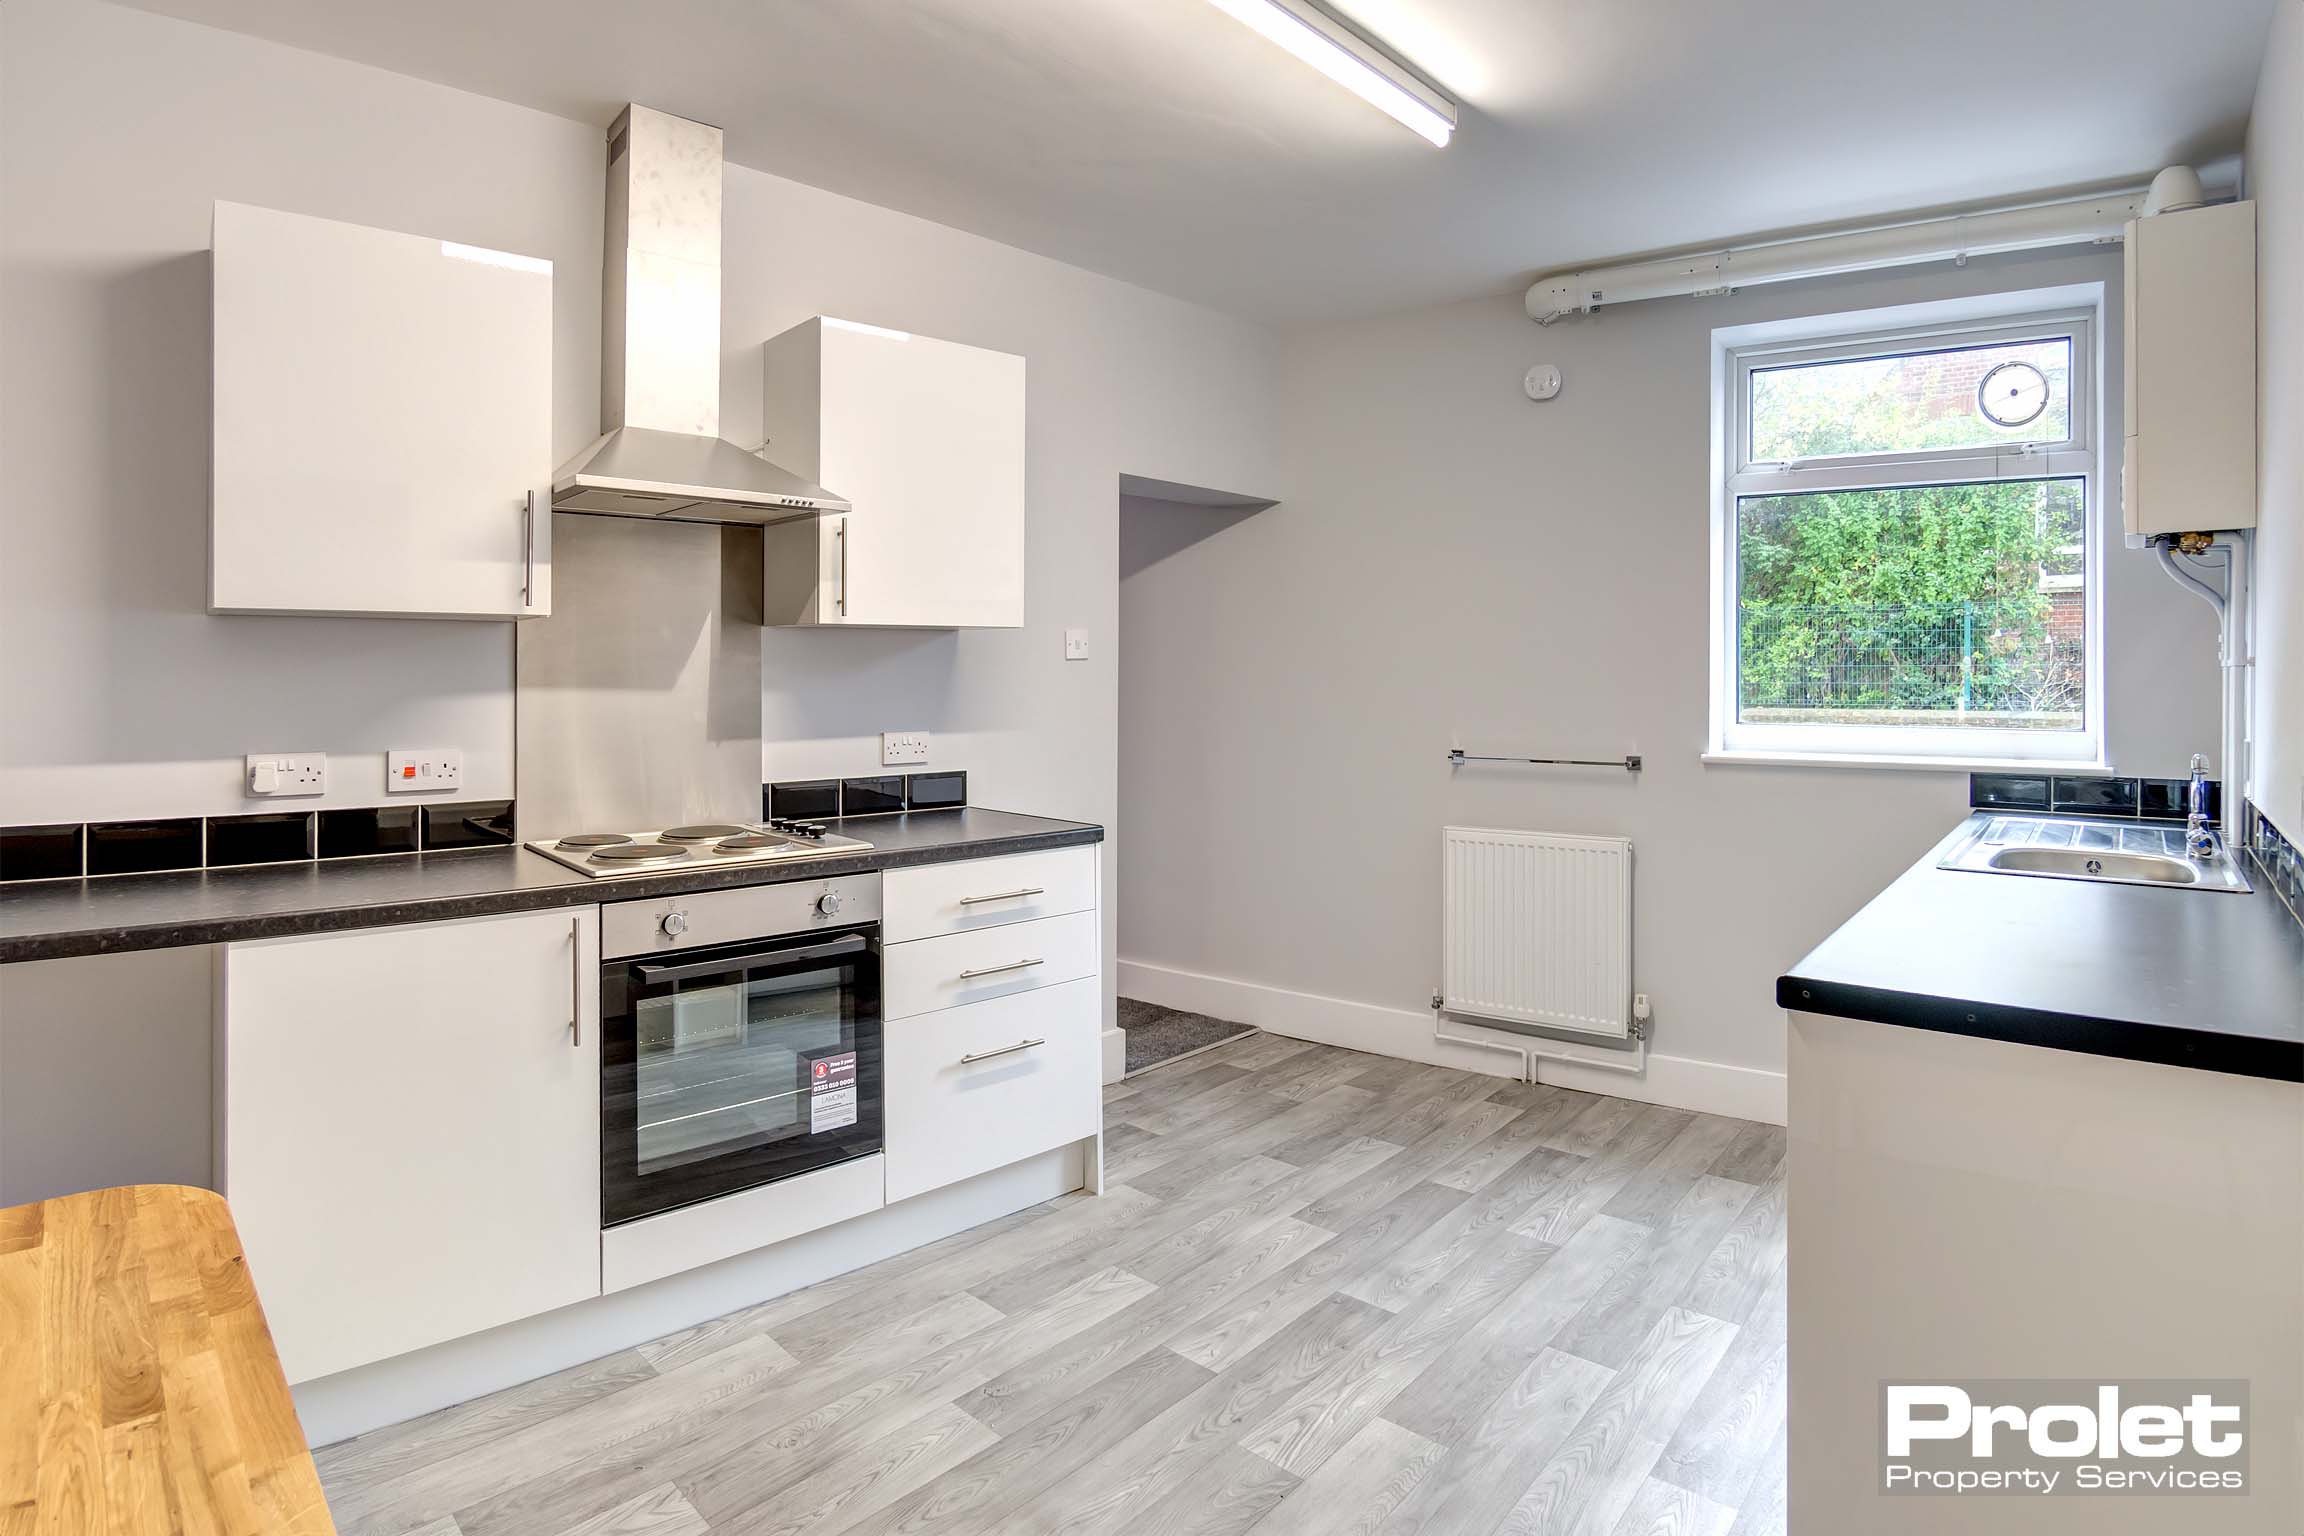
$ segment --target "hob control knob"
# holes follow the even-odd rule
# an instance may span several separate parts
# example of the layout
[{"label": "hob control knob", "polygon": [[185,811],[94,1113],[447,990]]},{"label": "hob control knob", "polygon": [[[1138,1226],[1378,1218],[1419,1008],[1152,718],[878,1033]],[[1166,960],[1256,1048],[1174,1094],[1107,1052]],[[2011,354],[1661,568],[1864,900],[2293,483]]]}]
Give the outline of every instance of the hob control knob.
[{"label": "hob control knob", "polygon": [[673,910],[664,914],[659,923],[661,932],[667,937],[677,938],[688,930],[689,922],[687,913],[683,910]]},{"label": "hob control knob", "polygon": [[815,904],[817,912],[828,917],[837,915],[841,909],[842,897],[836,892],[826,892],[817,899]]}]

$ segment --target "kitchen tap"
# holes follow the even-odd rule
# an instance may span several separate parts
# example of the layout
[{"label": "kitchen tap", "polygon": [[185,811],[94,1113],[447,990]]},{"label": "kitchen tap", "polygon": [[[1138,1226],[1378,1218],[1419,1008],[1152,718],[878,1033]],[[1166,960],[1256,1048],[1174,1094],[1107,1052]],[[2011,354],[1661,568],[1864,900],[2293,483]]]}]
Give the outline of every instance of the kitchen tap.
[{"label": "kitchen tap", "polygon": [[2209,815],[2209,783],[2207,775],[2207,761],[2204,755],[2195,753],[2191,759],[2187,803],[2186,845],[2188,854],[2195,859],[2209,859],[2215,856],[2217,846]]}]

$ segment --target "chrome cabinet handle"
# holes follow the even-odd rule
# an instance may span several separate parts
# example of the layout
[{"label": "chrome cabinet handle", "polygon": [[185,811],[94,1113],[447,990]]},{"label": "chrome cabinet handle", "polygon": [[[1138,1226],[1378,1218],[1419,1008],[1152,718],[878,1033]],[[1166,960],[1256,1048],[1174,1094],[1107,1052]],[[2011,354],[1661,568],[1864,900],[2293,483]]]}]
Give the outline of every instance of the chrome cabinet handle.
[{"label": "chrome cabinet handle", "polygon": [[1009,1046],[986,1052],[965,1054],[960,1059],[960,1064],[970,1064],[999,1057],[1034,1048],[1046,1044],[1045,1037],[1025,1040]]},{"label": "chrome cabinet handle", "polygon": [[523,608],[533,607],[534,550],[534,533],[538,511],[539,493],[532,488],[527,494],[524,508],[522,540],[523,575],[521,598]]},{"label": "chrome cabinet handle", "polygon": [[965,906],[998,901],[1017,899],[1045,894],[1045,888],[1033,887],[997,893],[959,898],[959,904]]},{"label": "chrome cabinet handle", "polygon": [[835,529],[837,563],[836,568],[836,601],[838,614],[844,617],[848,611],[848,556],[846,518],[842,517],[837,521]]},{"label": "chrome cabinet handle", "polygon": [[980,968],[966,969],[959,973],[959,979],[965,980],[1007,973],[1038,966],[1045,963],[1045,958],[1028,958],[1005,964]]},{"label": "chrome cabinet handle", "polygon": [[582,917],[571,918],[571,1010],[570,1029],[572,1037],[572,1048],[582,1049],[581,1015],[584,978],[582,946]]}]

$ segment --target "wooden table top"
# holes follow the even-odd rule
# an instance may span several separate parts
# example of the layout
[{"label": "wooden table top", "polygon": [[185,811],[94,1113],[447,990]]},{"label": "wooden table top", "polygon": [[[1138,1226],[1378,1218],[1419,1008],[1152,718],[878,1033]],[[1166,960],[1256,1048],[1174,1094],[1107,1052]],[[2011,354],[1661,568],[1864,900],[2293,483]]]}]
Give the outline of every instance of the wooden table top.
[{"label": "wooden table top", "polygon": [[334,1527],[225,1202],[209,1190],[157,1185],[112,1188],[0,1210],[0,1536],[26,1531],[137,1533],[160,1532],[333,1536]]}]

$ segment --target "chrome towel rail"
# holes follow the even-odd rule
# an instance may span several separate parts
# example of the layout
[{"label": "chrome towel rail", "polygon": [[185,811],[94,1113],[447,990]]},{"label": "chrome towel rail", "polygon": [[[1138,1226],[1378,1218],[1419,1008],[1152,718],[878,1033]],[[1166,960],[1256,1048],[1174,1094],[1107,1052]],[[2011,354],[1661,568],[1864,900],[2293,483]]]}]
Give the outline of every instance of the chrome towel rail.
[{"label": "chrome towel rail", "polygon": [[1528,764],[1550,766],[1584,766],[1620,768],[1630,772],[1639,772],[1643,767],[1643,758],[1639,755],[1627,755],[1619,759],[1568,759],[1470,754],[1460,748],[1451,748],[1447,755],[1449,765],[1459,767],[1468,762],[1486,762]]}]

